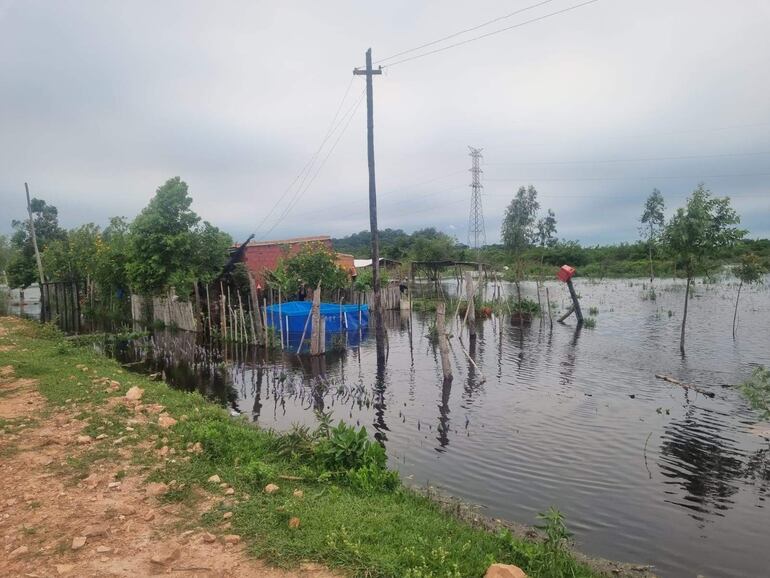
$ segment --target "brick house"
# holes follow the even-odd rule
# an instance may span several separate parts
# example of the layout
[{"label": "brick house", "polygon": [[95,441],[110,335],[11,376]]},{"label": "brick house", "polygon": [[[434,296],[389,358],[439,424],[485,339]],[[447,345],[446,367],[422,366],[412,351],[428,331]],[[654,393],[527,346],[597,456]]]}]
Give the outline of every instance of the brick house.
[{"label": "brick house", "polygon": [[[284,258],[295,255],[306,245],[320,245],[333,252],[333,248],[330,236],[301,237],[281,240],[261,241],[250,241],[246,246],[243,256],[243,261],[247,268],[254,277],[257,284],[263,286],[267,272],[275,270],[279,262]],[[347,273],[353,265],[353,256],[342,254],[336,254],[338,263]]]}]

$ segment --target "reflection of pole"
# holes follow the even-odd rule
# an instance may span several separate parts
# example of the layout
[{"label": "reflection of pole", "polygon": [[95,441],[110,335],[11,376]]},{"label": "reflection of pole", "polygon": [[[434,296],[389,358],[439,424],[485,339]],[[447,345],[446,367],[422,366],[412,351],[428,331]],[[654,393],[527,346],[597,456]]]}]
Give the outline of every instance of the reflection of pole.
[{"label": "reflection of pole", "polygon": [[451,381],[453,378],[451,364],[449,358],[449,351],[445,327],[445,302],[439,302],[436,306],[436,328],[438,335],[438,342],[441,359],[444,382]]},{"label": "reflection of pole", "polygon": [[574,310],[577,320],[578,324],[583,324],[583,317],[578,298],[572,282],[571,278],[566,281],[573,302]]}]

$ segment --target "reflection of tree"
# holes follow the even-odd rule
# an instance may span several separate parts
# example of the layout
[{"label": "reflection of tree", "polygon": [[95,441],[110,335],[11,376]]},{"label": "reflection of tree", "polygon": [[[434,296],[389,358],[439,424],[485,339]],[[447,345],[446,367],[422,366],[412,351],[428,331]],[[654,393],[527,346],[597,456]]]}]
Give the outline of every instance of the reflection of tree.
[{"label": "reflection of tree", "polygon": [[762,501],[770,492],[770,446],[761,449],[750,455],[748,460],[745,465],[744,474],[745,478],[753,480],[756,485],[757,491]]},{"label": "reflection of tree", "polygon": [[682,421],[672,421],[665,428],[664,441],[661,445],[660,450],[662,461],[658,464],[662,475],[671,480],[667,485],[677,485],[686,492],[681,501],[666,500],[675,504],[692,510],[694,519],[703,520],[698,514],[716,513],[720,510],[727,510],[733,502],[730,498],[739,490],[735,482],[744,476],[742,463],[736,456],[738,452],[727,444],[728,440],[721,436],[714,422],[707,424],[693,416],[696,409],[690,405]]}]

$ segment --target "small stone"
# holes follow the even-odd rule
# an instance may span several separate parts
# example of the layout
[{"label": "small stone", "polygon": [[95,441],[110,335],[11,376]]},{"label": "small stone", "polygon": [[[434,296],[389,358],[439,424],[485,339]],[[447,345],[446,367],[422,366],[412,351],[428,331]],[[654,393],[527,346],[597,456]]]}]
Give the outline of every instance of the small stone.
[{"label": "small stone", "polygon": [[78,536],[74,538],[71,545],[71,549],[74,550],[78,550],[82,548],[86,543],[87,539],[85,536]]},{"label": "small stone", "polygon": [[126,437],[125,436],[117,438],[113,441],[113,445],[117,445],[121,444],[125,441]]},{"label": "small stone", "polygon": [[102,440],[107,438],[108,437],[107,434],[103,433],[102,433],[98,435],[97,435],[95,439],[98,440]]},{"label": "small stone", "polygon": [[165,413],[164,413],[159,416],[158,420],[158,424],[161,428],[166,429],[170,428],[177,423],[177,420]]},{"label": "small stone", "polygon": [[159,453],[160,456],[162,457],[166,456],[169,452],[169,448],[170,449],[168,446],[164,445],[164,446],[160,448]]},{"label": "small stone", "polygon": [[229,522],[227,522],[223,524],[222,523],[221,528],[223,530],[229,530],[232,528],[232,524]]},{"label": "small stone", "polygon": [[212,543],[216,540],[216,536],[208,532],[204,532],[201,536],[203,542],[208,543]]},{"label": "small stone", "polygon": [[166,493],[169,489],[168,485],[162,483],[152,482],[147,484],[146,491],[151,496],[159,496]]},{"label": "small stone", "polygon": [[152,563],[161,565],[165,565],[177,559],[180,554],[180,550],[177,548],[172,549],[165,547],[163,547],[156,552],[156,553],[152,555],[151,560]]},{"label": "small stone", "polygon": [[96,552],[100,554],[104,554],[112,552],[112,548],[107,546],[101,545],[96,548]]},{"label": "small stone", "polygon": [[487,570],[483,578],[527,578],[527,576],[522,569],[514,565],[500,564],[492,564]]},{"label": "small stone", "polygon": [[299,528],[300,524],[300,519],[297,517],[291,517],[288,524],[290,528],[294,529]]},{"label": "small stone", "polygon": [[132,386],[127,392],[125,396],[126,399],[132,401],[137,401],[141,399],[144,393],[143,389],[136,386]]},{"label": "small stone", "polygon": [[121,486],[121,482],[117,481],[113,482],[111,482],[108,484],[108,488],[112,490],[119,490]]},{"label": "small stone", "polygon": [[216,474],[210,476],[207,481],[210,483],[214,483],[218,484],[222,482],[221,481],[220,477]]},{"label": "small stone", "polygon": [[155,514],[153,511],[149,511],[143,516],[143,520],[147,522],[151,521],[155,518]]},{"label": "small stone", "polygon": [[241,537],[239,535],[231,534],[227,534],[229,535],[225,535],[224,539],[225,543],[230,544],[237,544],[241,541]]},{"label": "small stone", "polygon": [[295,489],[293,492],[293,496],[296,498],[300,499],[304,497],[304,493],[303,491],[299,489]]},{"label": "small stone", "polygon": [[226,495],[231,495],[235,494],[235,490],[231,487],[230,487],[226,489],[224,493]]},{"label": "small stone", "polygon": [[221,482],[219,485],[221,486],[219,487],[225,488],[229,486],[230,485],[225,482]]},{"label": "small stone", "polygon": [[98,525],[93,525],[89,526],[83,531],[83,535],[87,538],[92,537],[103,537],[108,535],[109,531],[109,526],[105,524]]},{"label": "small stone", "polygon": [[265,485],[264,492],[268,494],[273,494],[279,491],[280,489],[278,485],[272,483]]},{"label": "small stone", "polygon": [[28,553],[30,549],[26,546],[20,546],[14,550],[10,553],[10,557],[16,557],[21,556]]},{"label": "small stone", "polygon": [[76,439],[78,445],[85,445],[90,443],[92,442],[92,438],[90,436],[86,435],[78,435]]},{"label": "small stone", "polygon": [[232,512],[228,511],[223,514],[223,519],[227,520],[228,519],[232,518],[233,514]]},{"label": "small stone", "polygon": [[58,575],[64,575],[69,573],[74,569],[74,565],[72,564],[59,564],[55,565],[55,567]]}]

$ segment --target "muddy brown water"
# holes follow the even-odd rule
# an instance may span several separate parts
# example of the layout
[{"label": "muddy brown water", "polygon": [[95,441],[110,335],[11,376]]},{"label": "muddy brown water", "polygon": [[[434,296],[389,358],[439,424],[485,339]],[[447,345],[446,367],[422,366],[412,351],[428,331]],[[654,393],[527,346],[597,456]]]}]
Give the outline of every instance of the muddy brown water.
[{"label": "muddy brown water", "polygon": [[[662,577],[749,577],[770,576],[770,423],[761,421],[735,387],[759,364],[770,366],[770,291],[766,285],[742,290],[737,340],[730,335],[736,286],[730,279],[711,284],[698,281],[690,306],[686,357],[679,356],[678,340],[685,286],[680,281],[656,280],[656,300],[647,299],[644,280],[595,282],[579,279],[575,284],[587,316],[590,307],[598,308],[595,328],[576,329],[574,321],[551,328],[537,320],[521,329],[502,317],[480,321],[473,355],[481,373],[466,359],[455,336],[452,340],[454,379],[450,386],[442,385],[440,359],[427,334],[434,314],[391,312],[387,317],[388,359],[378,377],[373,338],[364,339],[360,347],[330,353],[317,361],[291,354],[266,354],[245,347],[214,350],[196,342],[194,335],[160,333],[138,342],[119,344],[116,355],[136,369],[161,372],[174,387],[197,390],[246,415],[261,426],[285,430],[295,423],[316,424],[314,410],[332,411],[334,418],[364,426],[385,444],[391,463],[409,483],[434,485],[481,507],[484,514],[534,525],[537,514],[553,504],[564,513],[580,550],[595,556],[653,565]],[[654,378],[658,372],[714,393],[714,398]],[[550,295],[564,309],[568,298],[564,285],[549,284]],[[534,296],[534,286],[526,285],[525,292]]]}]

